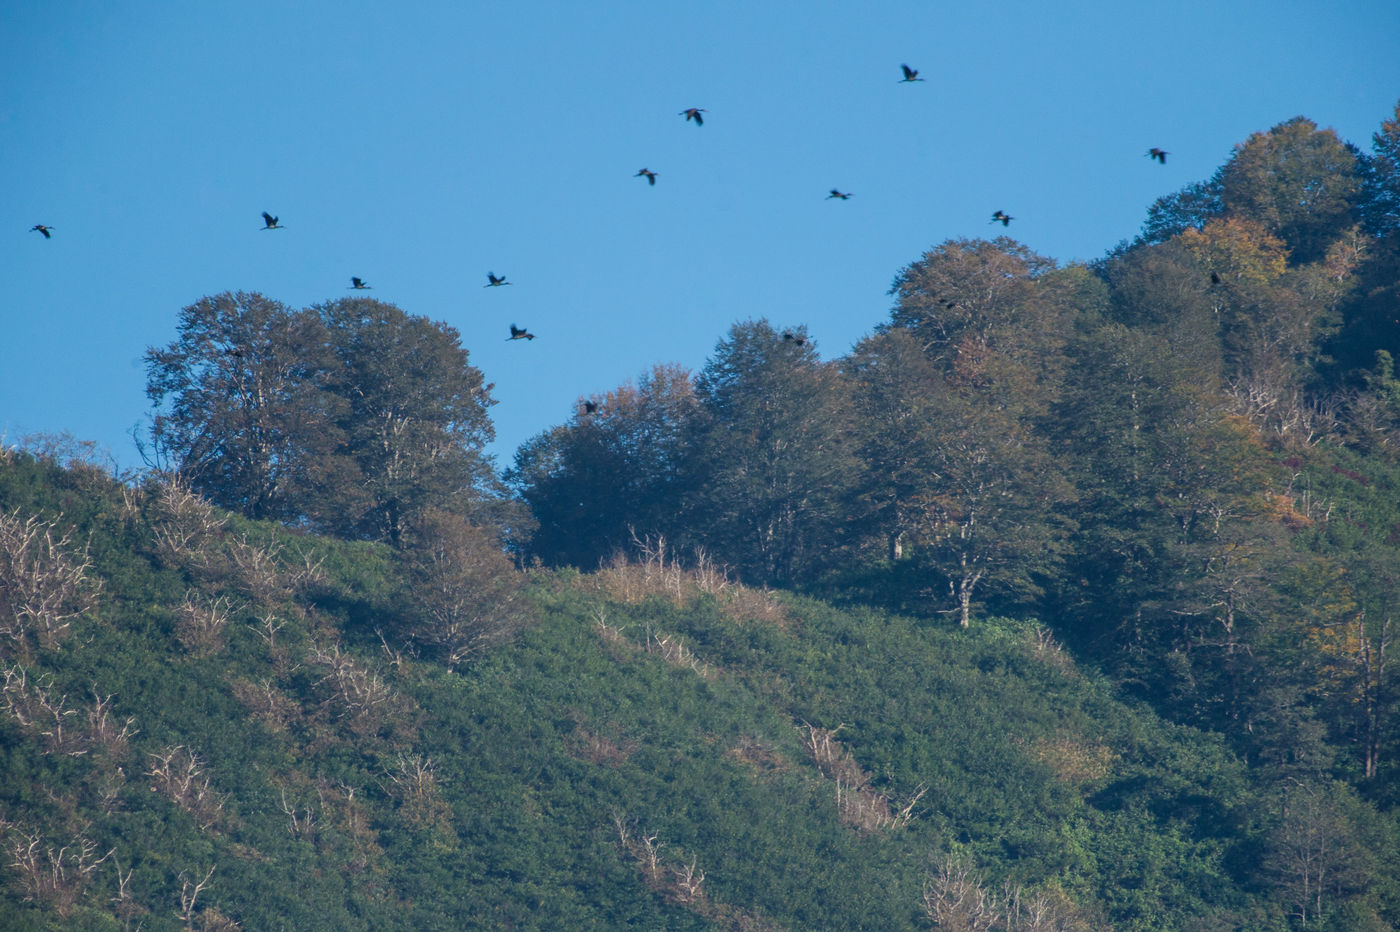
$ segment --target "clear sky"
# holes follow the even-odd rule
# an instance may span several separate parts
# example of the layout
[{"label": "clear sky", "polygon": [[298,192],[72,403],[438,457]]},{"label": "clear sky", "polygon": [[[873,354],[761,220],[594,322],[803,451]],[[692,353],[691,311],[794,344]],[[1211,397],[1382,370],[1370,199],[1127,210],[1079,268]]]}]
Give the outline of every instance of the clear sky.
[{"label": "clear sky", "polygon": [[[107,445],[123,467],[140,465],[129,432],[146,430],[144,350],[173,341],[179,308],[225,290],[257,291],[297,308],[347,295],[352,274],[375,287],[368,295],[454,326],[494,389],[497,463],[508,466],[519,443],[570,416],[577,397],[606,391],[663,361],[699,368],[734,321],[765,316],[781,327],[806,324],[825,358],[840,356],[887,316],[895,273],[944,239],[1000,235],[987,221],[998,208],[1016,218],[1005,232],[1058,261],[1092,260],[1138,231],[1153,199],[1208,177],[1249,134],[1302,114],[1365,149],[1400,97],[1400,1],[1195,0],[791,2],[358,2],[354,0],[242,0],[236,3],[3,0],[0,24],[0,437],[63,431]],[[531,328],[538,340],[506,342],[512,322]],[[484,289],[488,270],[508,276],[513,286]],[[262,210],[280,216],[284,231],[262,231]],[[924,82],[900,84],[900,63],[917,68]],[[687,107],[705,107],[703,128],[678,115]],[[1153,145],[1171,152],[1164,167],[1144,156]],[[643,166],[659,173],[654,188],[635,175]]]}]

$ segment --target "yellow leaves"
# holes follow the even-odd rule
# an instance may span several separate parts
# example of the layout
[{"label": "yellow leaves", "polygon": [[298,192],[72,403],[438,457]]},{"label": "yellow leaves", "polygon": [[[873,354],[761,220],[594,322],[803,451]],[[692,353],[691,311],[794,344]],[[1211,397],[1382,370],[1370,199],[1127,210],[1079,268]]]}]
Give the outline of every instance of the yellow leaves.
[{"label": "yellow leaves", "polygon": [[1260,497],[1265,515],[1291,531],[1300,530],[1312,524],[1312,518],[1297,509],[1297,502],[1293,496],[1267,490]]},{"label": "yellow leaves", "polygon": [[1282,240],[1268,233],[1261,224],[1246,219],[1232,217],[1210,221],[1200,230],[1190,229],[1179,235],[1178,240],[1191,256],[1219,277],[1224,283],[1234,285],[1265,285],[1282,275],[1285,271],[1289,250]]}]

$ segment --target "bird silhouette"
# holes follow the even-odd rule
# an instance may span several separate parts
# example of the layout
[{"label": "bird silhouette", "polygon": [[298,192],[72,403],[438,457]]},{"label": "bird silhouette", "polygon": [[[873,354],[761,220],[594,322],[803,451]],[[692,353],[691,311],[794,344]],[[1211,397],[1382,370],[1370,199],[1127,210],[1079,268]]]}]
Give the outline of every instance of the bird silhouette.
[{"label": "bird silhouette", "polygon": [[37,224],[30,228],[30,232],[36,231],[41,233],[45,239],[51,239],[51,234],[50,232],[52,228],[43,224]]},{"label": "bird silhouette", "polygon": [[905,64],[901,64],[904,77],[903,76],[901,83],[909,83],[919,81],[924,81],[924,79],[918,77],[918,71]]},{"label": "bird silhouette", "polygon": [[643,168],[638,171],[634,177],[645,177],[648,181],[650,185],[654,186],[656,182],[657,173],[653,172],[646,168]]},{"label": "bird silhouette", "polygon": [[837,189],[833,188],[827,197],[827,199],[838,199],[845,200],[853,196],[850,192],[843,193]]},{"label": "bird silhouette", "polygon": [[1221,284],[1222,280],[1220,276],[1217,271],[1213,270],[1210,273],[1210,277],[1212,285],[1217,285]]},{"label": "bird silhouette", "polygon": [[785,331],[782,335],[782,339],[786,342],[791,342],[798,346],[803,346],[806,342],[806,336],[798,335],[790,331]]},{"label": "bird silhouette", "polygon": [[678,115],[683,115],[688,122],[692,120],[699,126],[703,126],[703,119],[700,114],[706,112],[704,108],[698,108],[692,107],[680,112]]},{"label": "bird silhouette", "polygon": [[513,284],[508,282],[504,276],[496,277],[493,272],[488,272],[488,283],[485,287],[495,287]]},{"label": "bird silhouette", "polygon": [[267,230],[276,229],[285,229],[279,225],[279,218],[265,211],[261,213],[265,224],[263,229]]},{"label": "bird silhouette", "polygon": [[1148,151],[1147,156],[1151,159],[1155,159],[1165,166],[1166,157],[1169,153],[1157,147],[1153,147]]},{"label": "bird silhouette", "polygon": [[1008,215],[1003,210],[997,210],[994,213],[990,222],[1001,222],[1004,227],[1009,226],[1009,222],[1015,218]]},{"label": "bird silhouette", "polygon": [[353,290],[367,290],[373,288],[357,276],[352,276],[351,279],[352,283],[351,288]]},{"label": "bird silhouette", "polygon": [[536,337],[524,328],[519,328],[512,323],[510,327],[511,335],[507,341],[523,339],[532,340]]},{"label": "bird silhouette", "polygon": [[598,406],[596,402],[589,400],[582,401],[582,415],[591,415],[597,412]]}]

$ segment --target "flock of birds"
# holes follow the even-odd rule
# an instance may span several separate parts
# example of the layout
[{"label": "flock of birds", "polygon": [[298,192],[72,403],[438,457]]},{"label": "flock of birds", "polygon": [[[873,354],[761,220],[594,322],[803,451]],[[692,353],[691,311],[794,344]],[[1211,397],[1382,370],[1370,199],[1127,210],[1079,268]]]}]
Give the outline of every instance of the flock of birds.
[{"label": "flock of birds", "polygon": [[[704,125],[705,108],[689,107],[677,113],[687,122],[694,122],[698,128]],[[902,77],[899,83],[924,82],[918,71],[907,64],[901,64]],[[534,334],[512,323],[507,341],[536,339]],[[279,217],[263,210],[263,231],[284,229]],[[513,284],[503,276],[497,276],[493,271],[487,273],[487,289]],[[1007,228],[1014,217],[999,208],[992,214],[990,223],[1000,223]],[[1154,146],[1148,150],[1147,157],[1165,166],[1168,152]],[[659,173],[643,167],[633,177],[645,178],[649,186],[655,186]],[[30,232],[38,232],[46,239],[52,239],[52,226],[40,223],[30,228]],[[359,276],[352,276],[350,290],[369,290],[373,287]],[[803,346],[806,338],[786,330],[782,335],[782,340]],[[833,187],[825,199],[848,200],[854,195]],[[597,402],[583,401],[581,414],[597,413]]]}]

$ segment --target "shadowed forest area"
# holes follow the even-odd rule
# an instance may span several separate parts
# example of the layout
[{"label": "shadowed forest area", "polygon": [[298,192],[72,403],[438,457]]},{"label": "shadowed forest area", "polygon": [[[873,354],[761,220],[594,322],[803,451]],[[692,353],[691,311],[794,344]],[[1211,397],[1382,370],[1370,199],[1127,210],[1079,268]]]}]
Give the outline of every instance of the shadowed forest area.
[{"label": "shadowed forest area", "polygon": [[256,292],[212,295],[180,311],[173,341],[145,355],[152,414],[145,471],[115,475],[98,450],[70,438],[34,437],[0,451],[0,919],[5,929],[535,929],[1382,930],[1400,927],[1400,691],[1396,690],[1400,539],[1400,107],[1363,149],[1301,117],[1249,136],[1213,176],[1154,203],[1139,234],[1091,264],[1063,264],[1010,238],[943,241],[894,274],[888,316],[844,356],[824,359],[804,324],[753,316],[733,324],[698,373],[661,362],[524,444],[504,470],[490,460],[492,389],[451,327],[360,296],[297,310]]}]

